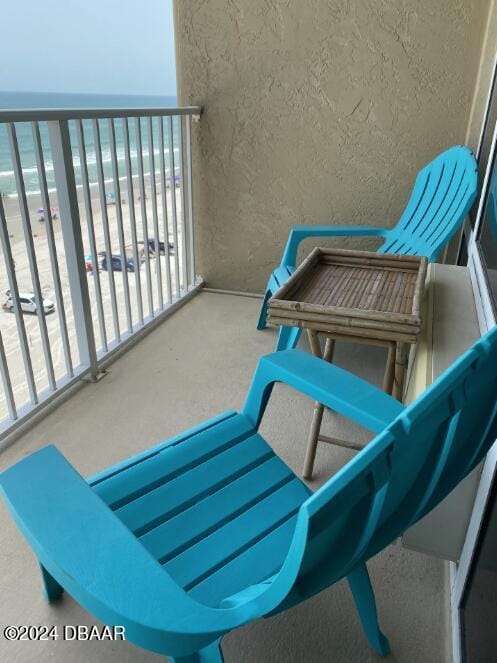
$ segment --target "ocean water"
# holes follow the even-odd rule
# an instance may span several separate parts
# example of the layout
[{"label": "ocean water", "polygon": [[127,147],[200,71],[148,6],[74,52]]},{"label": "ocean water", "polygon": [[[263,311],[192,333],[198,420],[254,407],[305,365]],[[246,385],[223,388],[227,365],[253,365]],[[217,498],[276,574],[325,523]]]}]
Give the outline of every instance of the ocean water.
[{"label": "ocean water", "polygon": [[[125,108],[175,107],[177,102],[175,97],[159,97],[127,95],[68,95],[54,94],[0,93],[0,108]],[[21,122],[15,125],[21,160],[24,185],[28,196],[38,195],[40,191],[40,184],[35,155],[31,123]],[[0,194],[9,198],[17,196],[17,192],[10,146],[5,125],[0,124]],[[97,159],[95,147],[95,138],[91,120],[83,120],[88,174],[90,183],[97,182]],[[100,138],[104,177],[107,183],[112,183],[111,147],[107,120],[99,120]],[[54,169],[48,136],[48,124],[43,121],[39,123],[49,193],[55,191]],[[166,177],[170,178],[169,167],[169,150],[173,147],[175,160],[175,178],[179,171],[178,159],[179,153],[179,118],[173,118],[173,145],[168,145],[168,128],[167,121],[164,117],[163,123],[165,145]],[[123,130],[123,120],[115,119],[116,144],[119,178],[125,178],[125,156]],[[77,140],[75,123],[70,121],[69,126],[73,151],[73,162],[77,184],[81,186],[81,163]],[[150,173],[150,151],[148,141],[148,130],[146,117],[141,119],[143,166],[146,176]],[[138,167],[137,158],[138,153],[135,120],[130,118],[129,123],[132,172],[136,176]],[[153,136],[155,171],[159,173],[159,119],[153,118]]]}]

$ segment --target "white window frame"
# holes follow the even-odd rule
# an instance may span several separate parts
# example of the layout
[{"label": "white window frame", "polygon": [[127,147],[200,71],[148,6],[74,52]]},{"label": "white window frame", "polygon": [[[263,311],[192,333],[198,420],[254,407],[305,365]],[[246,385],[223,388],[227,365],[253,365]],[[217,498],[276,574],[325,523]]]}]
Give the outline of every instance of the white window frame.
[{"label": "white window frame", "polygon": [[[490,83],[485,104],[485,110],[482,122],[476,153],[476,159],[479,160],[482,150],[486,127],[489,119],[491,104],[497,81],[497,52],[494,61]],[[461,255],[461,250],[464,243],[469,247],[469,245],[473,235],[473,231],[468,217],[466,218],[461,231],[457,253],[458,261]],[[489,163],[491,159],[492,149],[489,155]],[[483,195],[480,196],[480,202],[483,198]]]},{"label": "white window frame", "polygon": [[[451,563],[450,572],[451,594],[452,640],[453,663],[463,663],[462,625],[460,613],[477,548],[478,539],[482,529],[483,519],[488,503],[491,489],[497,469],[497,444],[494,444],[485,459],[468,529],[459,564]],[[489,291],[487,279],[477,244],[477,238],[484,219],[485,206],[493,168],[497,168],[497,122],[493,134],[491,146],[474,227],[470,232],[468,242],[468,267],[471,279],[480,330],[482,334],[494,326],[497,322]],[[497,59],[494,68],[477,153],[480,154],[492,97],[492,93],[497,72]]]}]

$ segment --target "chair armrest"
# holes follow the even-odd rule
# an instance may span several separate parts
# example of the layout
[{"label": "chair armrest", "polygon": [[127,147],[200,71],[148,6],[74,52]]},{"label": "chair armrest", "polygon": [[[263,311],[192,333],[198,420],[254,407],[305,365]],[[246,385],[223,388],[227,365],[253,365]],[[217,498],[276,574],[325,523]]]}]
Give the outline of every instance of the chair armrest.
[{"label": "chair armrest", "polygon": [[404,407],[401,403],[370,383],[332,364],[299,350],[288,350],[270,354],[260,358],[246,401],[243,412],[251,420],[255,427],[259,426],[275,382],[283,382],[333,410],[375,432],[380,432],[403,411]]},{"label": "chair armrest", "polygon": [[54,446],[48,446],[24,459],[0,475],[0,486],[13,517],[41,563],[60,585],[85,608],[106,624],[125,626],[126,638],[138,645],[166,655],[182,656],[206,646],[227,631],[245,622],[251,616],[235,610],[220,611],[198,603],[182,590]]},{"label": "chair armrest", "polygon": [[303,240],[308,238],[317,237],[350,236],[373,236],[384,237],[388,234],[389,230],[385,228],[365,226],[344,226],[322,225],[302,225],[295,226],[291,229],[281,262],[281,266],[286,266],[295,267],[298,247]]}]

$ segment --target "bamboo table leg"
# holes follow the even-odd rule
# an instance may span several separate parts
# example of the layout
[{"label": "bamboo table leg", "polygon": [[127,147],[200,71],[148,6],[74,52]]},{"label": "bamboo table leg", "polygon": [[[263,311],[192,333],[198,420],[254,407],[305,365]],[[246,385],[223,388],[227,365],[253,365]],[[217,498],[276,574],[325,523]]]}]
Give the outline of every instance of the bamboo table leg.
[{"label": "bamboo table leg", "polygon": [[398,342],[396,345],[396,349],[394,379],[392,391],[392,396],[402,402],[403,393],[404,379],[406,370],[407,354],[407,347],[405,343]]},{"label": "bamboo table leg", "polygon": [[388,353],[386,366],[383,383],[383,389],[386,393],[391,394],[393,389],[394,383],[395,368],[396,348],[396,342],[391,342],[388,347]]},{"label": "bamboo table leg", "polygon": [[[388,354],[382,389],[398,400],[402,400],[407,358],[407,343],[391,342],[388,346]],[[317,448],[319,441],[357,450],[361,450],[363,446],[351,442],[319,435],[324,411],[324,406],[318,402],[315,402],[313,415],[310,428],[302,476],[306,479],[311,479],[314,465]],[[334,338],[327,336],[324,352],[322,355],[318,332],[308,329],[309,342],[313,355],[330,362],[332,361],[335,342]]]},{"label": "bamboo table leg", "polygon": [[[303,470],[303,478],[307,479],[311,479],[314,465],[318,441],[322,420],[324,410],[324,406],[316,401],[314,407],[314,411],[309,434],[307,447]],[[322,358],[326,361],[330,362],[332,361],[335,342],[333,338],[327,338],[323,355],[321,355],[321,350],[318,335],[316,331],[308,329],[309,340],[312,352],[316,356]]]}]

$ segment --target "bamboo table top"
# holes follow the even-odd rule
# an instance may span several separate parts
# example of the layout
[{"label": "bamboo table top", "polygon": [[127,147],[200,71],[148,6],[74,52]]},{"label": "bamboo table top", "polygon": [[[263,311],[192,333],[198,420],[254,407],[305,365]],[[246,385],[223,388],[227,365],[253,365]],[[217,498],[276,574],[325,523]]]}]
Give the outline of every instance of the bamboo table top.
[{"label": "bamboo table top", "polygon": [[269,323],[301,327],[342,336],[415,343],[421,327],[421,307],[428,260],[423,257],[403,255],[383,254],[363,251],[316,248],[269,301]]}]

